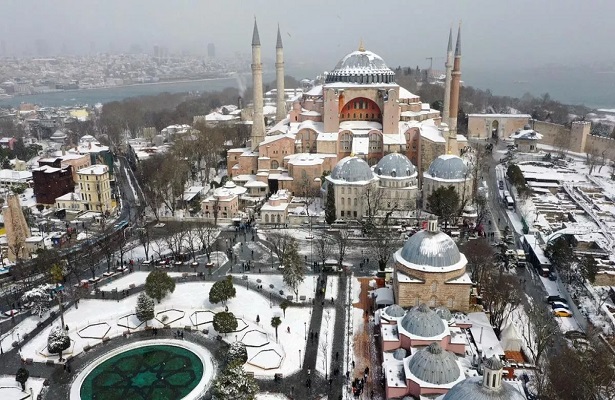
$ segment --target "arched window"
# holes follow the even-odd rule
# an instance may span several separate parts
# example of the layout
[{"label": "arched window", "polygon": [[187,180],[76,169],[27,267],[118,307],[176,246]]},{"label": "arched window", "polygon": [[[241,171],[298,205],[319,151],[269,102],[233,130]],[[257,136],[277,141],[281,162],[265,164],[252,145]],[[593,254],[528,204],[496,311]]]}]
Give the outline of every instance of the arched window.
[{"label": "arched window", "polygon": [[279,214],[277,214],[276,217],[276,221],[279,225],[281,223],[281,219]]},{"label": "arched window", "polygon": [[269,223],[269,215],[267,214],[265,214],[265,223],[269,224],[267,223]]},{"label": "arched window", "polygon": [[275,169],[279,168],[279,162],[276,160],[271,160],[271,169]]},{"label": "arched window", "polygon": [[432,296],[430,300],[429,305],[431,307],[435,307],[436,305],[436,300],[435,296]]},{"label": "arched window", "polygon": [[492,374],[492,388],[495,388],[496,386],[496,382],[497,374]]}]

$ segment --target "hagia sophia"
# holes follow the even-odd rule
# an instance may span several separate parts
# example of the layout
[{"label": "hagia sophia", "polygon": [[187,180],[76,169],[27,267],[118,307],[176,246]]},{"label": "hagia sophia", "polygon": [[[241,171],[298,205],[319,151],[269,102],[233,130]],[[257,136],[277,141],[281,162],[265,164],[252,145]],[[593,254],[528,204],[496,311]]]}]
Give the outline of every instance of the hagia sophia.
[{"label": "hagia sophia", "polygon": [[330,73],[326,73],[325,81],[287,102],[285,98],[283,46],[279,28],[276,47],[276,124],[266,129],[264,120],[261,51],[261,44],[257,25],[255,20],[252,41],[253,108],[252,129],[249,147],[230,149],[227,155],[228,176],[238,185],[259,187],[257,194],[264,196],[282,189],[298,195],[307,188],[320,189],[323,184],[321,177],[330,173],[327,181],[335,186],[339,217],[357,217],[366,208],[360,204],[342,204],[342,190],[352,189],[353,198],[359,198],[372,184],[397,190],[389,196],[401,196],[395,203],[396,208],[415,208],[420,189],[424,187],[423,198],[433,190],[443,184],[470,189],[469,169],[459,156],[460,150],[466,146],[468,140],[457,132],[457,122],[461,73],[461,39],[459,31],[454,52],[450,33],[447,54],[444,106],[442,114],[395,82],[395,74],[381,57],[360,45],[359,49],[344,56]]}]

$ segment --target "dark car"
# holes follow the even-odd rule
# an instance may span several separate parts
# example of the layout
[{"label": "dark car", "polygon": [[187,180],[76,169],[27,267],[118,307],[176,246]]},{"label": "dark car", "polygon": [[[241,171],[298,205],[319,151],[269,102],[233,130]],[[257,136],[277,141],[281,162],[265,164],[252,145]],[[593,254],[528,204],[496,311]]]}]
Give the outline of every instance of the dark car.
[{"label": "dark car", "polygon": [[556,275],[553,272],[549,273],[549,277],[548,275],[549,280],[554,281],[558,280],[557,279]]},{"label": "dark car", "polygon": [[546,302],[551,303],[555,301],[565,303],[567,304],[567,300],[558,295],[552,295],[547,297],[546,298]]}]

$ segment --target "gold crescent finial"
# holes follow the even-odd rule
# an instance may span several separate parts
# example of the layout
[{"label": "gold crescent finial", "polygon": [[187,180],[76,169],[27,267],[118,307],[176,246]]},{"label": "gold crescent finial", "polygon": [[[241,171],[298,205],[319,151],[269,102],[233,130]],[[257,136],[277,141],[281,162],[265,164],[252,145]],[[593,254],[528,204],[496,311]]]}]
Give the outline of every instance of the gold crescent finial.
[{"label": "gold crescent finial", "polygon": [[361,37],[359,46],[358,51],[364,52],[365,50],[365,49],[362,38]]}]

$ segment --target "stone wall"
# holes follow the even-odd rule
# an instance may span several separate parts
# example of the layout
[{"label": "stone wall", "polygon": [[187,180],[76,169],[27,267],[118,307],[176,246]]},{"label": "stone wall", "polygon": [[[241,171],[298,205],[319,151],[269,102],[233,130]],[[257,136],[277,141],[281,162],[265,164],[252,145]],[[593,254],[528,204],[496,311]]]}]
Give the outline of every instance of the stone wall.
[{"label": "stone wall", "polygon": [[[430,273],[412,270],[413,277],[424,281],[424,283],[412,282],[399,282],[396,277],[398,269],[402,271],[407,268],[396,263],[394,277],[394,291],[396,298],[396,303],[402,307],[412,307],[424,303],[432,307],[443,306],[453,310],[463,311],[465,312],[469,310],[469,303],[471,288],[471,284],[452,284],[446,282],[459,277],[465,273],[465,269],[448,272],[438,273]],[[452,306],[451,306],[449,299],[453,299]]]},{"label": "stone wall", "polygon": [[543,137],[539,144],[552,146],[557,147],[564,147],[567,149],[569,148],[570,140],[570,129],[569,129],[563,125],[540,121],[533,121],[533,129],[543,135]]},{"label": "stone wall", "polygon": [[615,160],[615,139],[591,135],[587,137],[585,148],[586,152],[589,152],[594,150],[598,152],[598,154],[602,154],[603,150],[605,153],[605,157],[611,160]]}]

